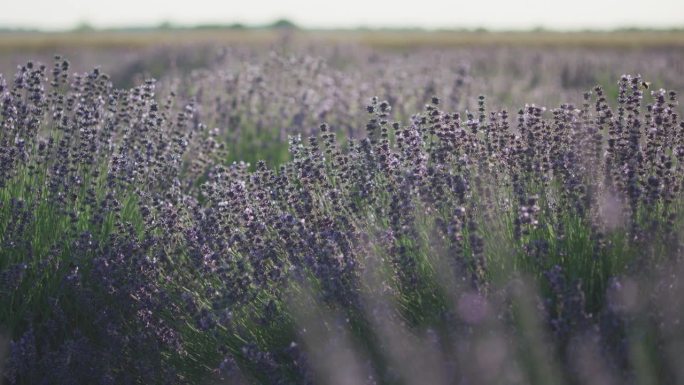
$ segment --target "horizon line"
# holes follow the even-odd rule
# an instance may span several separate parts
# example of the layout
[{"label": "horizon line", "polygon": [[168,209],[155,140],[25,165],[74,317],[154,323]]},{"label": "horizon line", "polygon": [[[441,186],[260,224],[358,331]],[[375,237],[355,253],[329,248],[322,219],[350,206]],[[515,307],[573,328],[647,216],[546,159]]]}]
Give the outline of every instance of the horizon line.
[{"label": "horizon line", "polygon": [[641,26],[625,24],[621,26],[601,27],[555,28],[540,25],[532,25],[524,27],[461,26],[439,26],[431,27],[411,25],[396,26],[388,25],[373,26],[360,24],[355,26],[332,26],[328,27],[303,25],[286,18],[280,18],[268,23],[245,23],[237,21],[229,22],[212,22],[182,23],[171,21],[163,21],[156,23],[151,23],[124,25],[99,26],[86,21],[79,22],[69,27],[48,28],[32,26],[0,25],[0,33],[64,33],[87,32],[127,32],[218,29],[249,30],[280,29],[284,30],[288,29],[306,32],[327,31],[353,31],[376,32],[403,31],[426,32],[496,33],[507,32],[530,32],[581,33],[640,32],[671,32],[684,31],[684,25],[654,26]]}]

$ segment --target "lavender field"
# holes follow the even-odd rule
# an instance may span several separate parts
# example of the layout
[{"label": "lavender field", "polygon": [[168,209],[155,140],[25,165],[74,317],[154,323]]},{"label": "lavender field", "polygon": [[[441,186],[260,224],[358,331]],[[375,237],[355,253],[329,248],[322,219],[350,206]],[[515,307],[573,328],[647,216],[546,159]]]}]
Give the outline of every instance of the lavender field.
[{"label": "lavender field", "polygon": [[252,44],[207,42],[191,45],[91,48],[60,47],[2,51],[0,82],[0,384],[602,384],[684,384],[684,285],[684,122],[678,96],[684,89],[684,50],[681,45],[473,44],[404,45],[305,39],[284,34]]}]

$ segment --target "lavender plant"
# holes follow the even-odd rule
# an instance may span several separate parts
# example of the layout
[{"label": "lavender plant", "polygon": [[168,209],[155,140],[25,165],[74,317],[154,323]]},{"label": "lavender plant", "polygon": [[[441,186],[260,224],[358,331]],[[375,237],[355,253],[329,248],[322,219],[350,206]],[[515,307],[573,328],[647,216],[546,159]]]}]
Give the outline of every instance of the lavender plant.
[{"label": "lavender plant", "polygon": [[[600,86],[584,94],[578,105],[564,104],[552,110],[528,103],[515,114],[493,110],[484,95],[469,103],[454,90],[442,99],[433,96],[439,89],[420,89],[427,104],[411,115],[405,107],[393,108],[404,93],[371,98],[362,111],[347,106],[339,87],[358,93],[365,89],[338,74],[330,75],[322,60],[273,57],[267,63],[275,69],[219,74],[218,86],[209,88],[210,74],[200,73],[194,89],[163,85],[151,79],[129,90],[117,89],[101,70],[70,74],[70,62],[56,56],[53,67],[27,62],[10,80],[0,76],[0,332],[10,341],[2,375],[7,383],[388,383],[684,383],[677,359],[683,341],[680,323],[681,217],[684,133],[675,91],[651,90],[640,76],[622,75],[614,103]],[[287,154],[251,164],[237,160],[260,145],[287,147]],[[290,133],[321,119],[316,132],[307,138]],[[311,82],[301,105],[298,82]],[[205,103],[213,98],[216,109],[208,113]],[[583,81],[568,72],[566,82]],[[354,125],[361,114],[367,123]]]}]

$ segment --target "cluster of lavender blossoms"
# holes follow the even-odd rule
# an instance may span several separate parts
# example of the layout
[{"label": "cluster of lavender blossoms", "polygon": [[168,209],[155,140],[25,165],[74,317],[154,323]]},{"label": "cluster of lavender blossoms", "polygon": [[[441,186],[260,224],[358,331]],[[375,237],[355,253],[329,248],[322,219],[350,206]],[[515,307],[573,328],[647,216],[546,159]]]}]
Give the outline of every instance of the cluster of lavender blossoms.
[{"label": "cluster of lavender blossoms", "polygon": [[[416,114],[392,109],[400,101],[373,97],[362,112],[349,108],[333,88],[312,90],[310,109],[267,109],[270,97],[297,101],[298,95],[270,95],[243,88],[246,76],[251,87],[260,87],[259,69],[245,75],[225,75],[215,97],[216,112],[206,114],[206,94],[187,101],[168,90],[160,97],[153,79],[127,90],[117,89],[101,70],[70,74],[69,62],[56,56],[53,67],[28,62],[11,78],[0,77],[0,341],[8,341],[0,372],[8,384],[261,383],[267,384],[364,383],[444,384],[642,383],[646,377],[660,383],[684,383],[678,352],[683,350],[681,282],[682,187],[684,182],[684,128],[675,91],[653,90],[638,76],[621,76],[614,101],[598,86],[579,102],[550,110],[530,103],[515,113],[487,109],[485,97],[475,98],[472,110],[450,112],[457,91],[444,100],[425,94],[426,105]],[[276,128],[288,149],[286,160],[278,164],[234,162],[235,144]],[[363,114],[366,128],[323,123],[305,139],[287,129],[314,120],[355,121]],[[305,73],[324,74],[320,61],[303,60],[297,81],[305,81]],[[273,58],[270,65],[291,68],[285,58]]]}]

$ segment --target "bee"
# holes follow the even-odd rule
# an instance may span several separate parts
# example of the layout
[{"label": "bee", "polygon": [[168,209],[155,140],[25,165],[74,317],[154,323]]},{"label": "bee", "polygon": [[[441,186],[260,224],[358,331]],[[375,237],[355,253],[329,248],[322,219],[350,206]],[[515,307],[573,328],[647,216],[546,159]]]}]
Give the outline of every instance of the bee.
[{"label": "bee", "polygon": [[651,83],[650,82],[642,81],[641,83],[641,87],[644,89],[648,89]]}]

